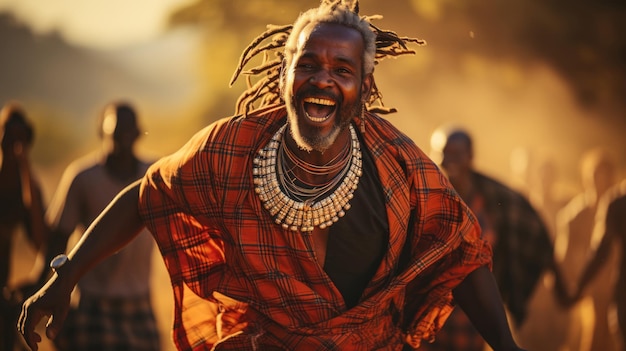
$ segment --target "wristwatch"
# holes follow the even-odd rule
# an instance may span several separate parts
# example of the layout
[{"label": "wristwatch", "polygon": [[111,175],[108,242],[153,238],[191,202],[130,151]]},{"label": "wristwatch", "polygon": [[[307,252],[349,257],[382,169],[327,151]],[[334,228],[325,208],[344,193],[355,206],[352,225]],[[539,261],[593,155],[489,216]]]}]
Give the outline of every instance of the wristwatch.
[{"label": "wristwatch", "polygon": [[58,270],[69,261],[69,257],[64,254],[60,254],[56,256],[51,260],[49,265],[52,270],[56,273],[58,273]]}]

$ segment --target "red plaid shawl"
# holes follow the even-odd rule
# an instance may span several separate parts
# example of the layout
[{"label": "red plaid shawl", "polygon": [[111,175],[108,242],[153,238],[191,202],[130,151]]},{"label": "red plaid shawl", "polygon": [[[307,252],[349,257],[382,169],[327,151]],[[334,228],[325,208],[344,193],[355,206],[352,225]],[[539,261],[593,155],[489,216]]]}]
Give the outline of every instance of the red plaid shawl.
[{"label": "red plaid shawl", "polygon": [[[479,227],[474,217],[435,165],[411,140],[382,118],[369,113],[364,141],[375,160],[385,197],[390,233],[387,253],[356,307],[346,311],[341,295],[314,257],[312,239],[309,234],[286,231],[276,225],[255,194],[252,174],[253,158],[285,121],[286,114],[281,105],[259,111],[247,117],[234,117],[221,120],[200,131],[179,151],[154,163],[143,180],[139,204],[142,217],[158,243],[172,281],[175,303],[174,340],[180,350],[235,350],[239,349],[280,350],[399,350],[406,341],[416,347],[422,339],[431,339],[450,313],[452,301],[451,289],[478,266],[491,264],[491,249],[479,236]],[[219,339],[215,327],[219,314],[234,312],[245,315],[250,324],[244,332]]]}]

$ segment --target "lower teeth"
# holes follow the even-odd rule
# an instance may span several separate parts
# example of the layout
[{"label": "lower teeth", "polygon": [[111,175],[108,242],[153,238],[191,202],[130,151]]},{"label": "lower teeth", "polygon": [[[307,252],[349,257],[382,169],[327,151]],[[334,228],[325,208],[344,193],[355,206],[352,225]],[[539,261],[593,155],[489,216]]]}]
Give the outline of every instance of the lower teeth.
[{"label": "lower teeth", "polygon": [[316,117],[310,116],[305,110],[305,114],[307,117],[308,118],[314,122],[322,122],[328,118],[328,115],[323,117]]}]

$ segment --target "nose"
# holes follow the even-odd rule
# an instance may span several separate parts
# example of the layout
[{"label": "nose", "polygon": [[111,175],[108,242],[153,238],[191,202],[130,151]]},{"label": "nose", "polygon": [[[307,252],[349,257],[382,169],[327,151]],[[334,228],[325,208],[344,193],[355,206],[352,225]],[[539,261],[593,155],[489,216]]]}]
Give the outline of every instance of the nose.
[{"label": "nose", "polygon": [[319,87],[324,87],[332,85],[333,81],[331,76],[329,72],[325,69],[319,69],[319,70],[310,76],[309,82]]}]

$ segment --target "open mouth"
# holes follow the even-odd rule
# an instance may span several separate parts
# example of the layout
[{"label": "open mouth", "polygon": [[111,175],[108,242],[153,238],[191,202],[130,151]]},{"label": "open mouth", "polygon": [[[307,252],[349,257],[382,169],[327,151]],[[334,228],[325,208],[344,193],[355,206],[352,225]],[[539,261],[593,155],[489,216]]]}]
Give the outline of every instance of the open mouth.
[{"label": "open mouth", "polygon": [[314,122],[319,123],[323,122],[331,116],[335,109],[336,104],[333,100],[322,98],[312,97],[308,97],[303,100],[304,104],[304,111],[307,118]]}]

